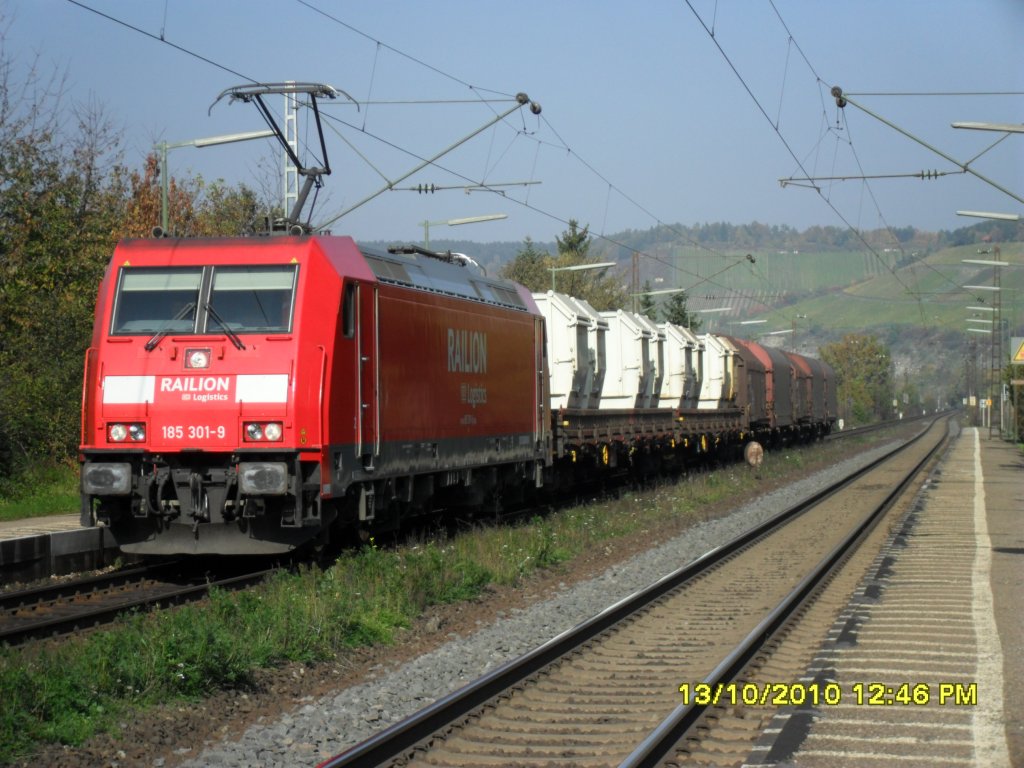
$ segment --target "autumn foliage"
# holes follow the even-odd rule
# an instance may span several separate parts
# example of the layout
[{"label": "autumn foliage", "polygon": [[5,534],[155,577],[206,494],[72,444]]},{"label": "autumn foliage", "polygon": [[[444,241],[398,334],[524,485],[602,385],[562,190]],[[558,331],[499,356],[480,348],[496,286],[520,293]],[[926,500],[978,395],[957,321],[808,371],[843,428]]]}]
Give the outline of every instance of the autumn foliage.
[{"label": "autumn foliage", "polygon": [[[7,481],[35,463],[73,461],[78,441],[83,360],[90,338],[96,290],[118,239],[150,236],[160,219],[159,161],[154,154],[146,158],[141,169],[128,167],[119,148],[120,137],[96,105],[66,105],[60,80],[44,81],[32,72],[25,83],[12,84],[11,67],[0,58],[0,372],[0,496]],[[169,179],[172,231],[180,235],[230,235],[251,231],[257,208],[255,194],[245,187],[231,188],[221,182],[206,184],[201,178]]]}]

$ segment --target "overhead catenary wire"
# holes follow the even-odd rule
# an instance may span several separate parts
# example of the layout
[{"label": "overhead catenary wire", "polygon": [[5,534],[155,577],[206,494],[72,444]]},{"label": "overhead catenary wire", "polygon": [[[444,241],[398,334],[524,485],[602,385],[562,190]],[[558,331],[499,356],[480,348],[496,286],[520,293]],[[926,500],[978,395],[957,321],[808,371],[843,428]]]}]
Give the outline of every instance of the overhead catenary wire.
[{"label": "overhead catenary wire", "polygon": [[[541,119],[541,124],[553,134],[561,144],[548,142],[541,136],[531,134],[514,126],[509,127],[515,132],[510,144],[520,137],[535,142],[534,165],[530,178],[536,178],[541,148],[547,146],[563,149],[592,173],[606,184],[605,209],[601,222],[602,233],[593,233],[595,238],[663,265],[681,274],[688,274],[703,281],[705,278],[682,267],[672,259],[666,259],[656,254],[649,253],[616,241],[606,236],[603,231],[606,225],[612,194],[614,193],[646,215],[659,225],[675,233],[684,241],[695,247],[731,262],[727,269],[741,263],[742,260],[709,247],[706,243],[699,242],[689,236],[687,232],[664,222],[660,217],[656,216],[646,207],[638,203],[634,197],[628,194],[597,171],[593,164],[576,154],[562,138],[546,116]],[[342,20],[322,10],[307,0],[295,0],[301,5],[331,20],[354,33],[374,43],[376,57],[383,51],[389,51],[470,89],[477,99],[439,100],[396,101],[392,102],[373,100],[373,104],[434,103],[477,103],[488,105],[497,114],[495,105],[506,100],[485,98],[483,94],[494,94],[512,96],[501,90],[482,88],[422,60],[371,36]],[[95,11],[78,0],[68,0],[74,4],[128,28],[159,41],[198,59],[251,82],[256,81],[232,69],[219,64],[210,58],[200,55],[181,46],[160,38],[106,14]],[[515,200],[503,191],[493,189],[489,190],[548,218],[567,225],[566,217],[556,215],[538,208],[529,202],[529,187],[527,187],[525,200]],[[787,45],[798,52],[809,69],[814,73],[814,68],[789,30],[774,4],[769,0],[769,2],[787,33]],[[487,174],[486,170],[482,181],[455,172],[436,161],[428,164],[454,176],[468,181],[475,187],[488,188],[481,182],[486,180]],[[367,131],[364,112],[364,126],[351,126],[362,134],[381,141],[381,137],[373,136]],[[877,252],[857,233],[858,237],[875,257],[879,258]],[[857,232],[843,216],[830,203],[841,220],[853,231]],[[372,83],[368,95],[372,94],[374,89]],[[761,274],[761,279],[767,281],[767,277]],[[774,124],[777,130],[778,118]],[[802,166],[798,159],[798,166]],[[793,155],[792,149],[789,154]]]},{"label": "overhead catenary wire", "polygon": [[[689,0],[685,0],[687,5],[707,34],[759,111],[768,123],[792,158],[807,177],[811,177],[789,142],[771,118],[760,101],[723,47],[718,37],[712,32]],[[884,260],[874,247],[869,243],[858,228],[853,226],[847,217],[843,215],[831,200],[824,194],[819,186],[815,185],[813,189],[818,192],[819,196],[864,246],[880,263],[885,264]],[[817,74],[808,61],[808,65],[819,84],[824,82]],[[781,21],[782,17],[773,3],[769,0],[774,11]],[[790,37],[793,37],[783,21],[783,25]]]},{"label": "overhead catenary wire", "polygon": [[[390,51],[453,81],[469,88],[479,98],[472,100],[429,100],[435,103],[480,103],[488,105],[508,100],[483,98],[484,93],[512,96],[504,91],[479,87],[376,39],[338,18],[322,10],[306,0],[295,0],[300,4],[374,43],[383,49]],[[79,0],[68,0],[73,4],[138,33],[169,46],[179,51],[252,83],[258,82],[256,79],[221,64],[211,58],[192,51],[180,45],[159,37],[110,15],[96,10],[86,5]],[[609,187],[660,225],[674,232],[692,245],[726,259],[730,257],[694,240],[676,228],[664,222],[603,176],[589,163],[572,153],[586,168],[607,183]],[[707,278],[657,256],[612,240],[595,232],[594,237],[641,256],[656,261],[679,273],[689,275],[697,279],[700,284],[707,282]],[[528,203],[526,207],[564,225],[568,225],[569,220],[542,210]],[[476,186],[484,186],[477,180],[464,176],[433,162],[428,164],[471,182]],[[395,148],[401,148],[359,127],[349,125],[357,130]],[[550,123],[545,118],[544,123],[555,135],[567,151],[569,147]],[[543,141],[535,137],[530,136],[530,140]],[[520,135],[527,136],[526,131],[519,131]],[[337,216],[329,221],[335,221],[341,216]],[[328,120],[331,115],[324,115]],[[548,144],[555,147],[560,145]]]},{"label": "overhead catenary wire", "polygon": [[[459,77],[424,62],[420,59],[382,42],[338,18],[324,11],[307,0],[295,0],[300,4],[374,43],[428,69],[437,74],[469,88],[476,93],[484,91],[495,93],[504,93],[498,90],[482,89]],[[573,151],[546,117],[541,114],[540,119],[562,144],[563,148],[587,169],[608,186],[609,193],[615,191],[661,226],[667,227],[692,245],[724,258],[728,257],[692,239],[672,226],[667,224],[634,200],[601,174],[590,164]],[[671,262],[610,240],[603,233],[593,233],[596,238],[624,248],[631,253],[637,253],[646,258],[655,260],[677,271],[688,274],[703,281],[703,277],[684,269]],[[555,220],[567,225],[569,221],[555,216],[550,216]],[[431,164],[441,169],[451,171],[435,163]],[[454,174],[468,181],[472,181],[461,174]],[[540,213],[534,206],[526,205],[530,209]],[[344,213],[330,220],[337,221]],[[526,135],[525,131],[521,132],[517,131],[517,135]],[[535,137],[530,137],[533,141],[542,142]],[[399,148],[389,142],[384,142],[395,148]],[[549,144],[556,147],[559,145]]]},{"label": "overhead catenary wire", "polygon": [[79,0],[66,0],[71,4],[97,15],[111,22],[122,26],[130,30],[150,38],[223,71],[236,76],[252,83],[256,83],[256,80],[233,69],[166,39],[163,30],[160,35],[155,35],[104,12],[98,10],[87,5]]}]

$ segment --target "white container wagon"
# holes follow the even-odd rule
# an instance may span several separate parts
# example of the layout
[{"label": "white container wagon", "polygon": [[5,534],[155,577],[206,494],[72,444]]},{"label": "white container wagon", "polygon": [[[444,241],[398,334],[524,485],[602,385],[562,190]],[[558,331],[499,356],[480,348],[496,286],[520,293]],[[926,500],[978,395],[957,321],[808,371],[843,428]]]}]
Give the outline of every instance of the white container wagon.
[{"label": "white container wagon", "polygon": [[546,320],[550,391],[550,405],[553,410],[597,408],[606,368],[605,351],[605,335],[608,329],[608,322],[586,302],[563,294],[549,291],[545,293],[536,293],[532,295]]}]

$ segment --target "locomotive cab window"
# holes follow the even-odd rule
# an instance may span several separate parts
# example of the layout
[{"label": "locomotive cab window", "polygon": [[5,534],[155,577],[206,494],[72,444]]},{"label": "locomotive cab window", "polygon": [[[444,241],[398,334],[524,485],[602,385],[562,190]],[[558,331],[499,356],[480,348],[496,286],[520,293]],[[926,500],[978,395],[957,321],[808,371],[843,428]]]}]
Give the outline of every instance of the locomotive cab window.
[{"label": "locomotive cab window", "polygon": [[202,278],[202,269],[140,268],[123,268],[115,302],[112,334],[141,334],[161,332],[194,333]]},{"label": "locomotive cab window", "polygon": [[117,335],[223,333],[285,333],[291,330],[297,272],[296,265],[240,266],[177,268],[124,267],[121,271],[115,302],[111,333]]},{"label": "locomotive cab window", "polygon": [[295,286],[296,266],[218,267],[214,269],[211,293],[208,307],[212,316],[207,319],[207,332],[216,332],[222,323],[235,332],[281,333],[290,331]]}]

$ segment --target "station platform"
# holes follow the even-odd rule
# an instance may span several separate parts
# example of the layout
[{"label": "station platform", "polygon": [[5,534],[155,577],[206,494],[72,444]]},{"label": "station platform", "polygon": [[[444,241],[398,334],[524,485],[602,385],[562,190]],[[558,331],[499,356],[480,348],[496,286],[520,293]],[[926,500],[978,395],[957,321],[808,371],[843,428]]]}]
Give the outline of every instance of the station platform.
[{"label": "station platform", "polygon": [[80,526],[78,514],[30,518],[21,520],[0,522],[0,584],[31,581],[51,576],[104,567],[113,563],[120,554],[113,536],[104,527],[84,528]]},{"label": "station platform", "polygon": [[820,692],[818,704],[780,709],[748,761],[748,765],[815,766],[1024,766],[1024,456],[1018,446],[989,436],[987,430],[964,428],[912,507],[895,528],[801,682]]}]

